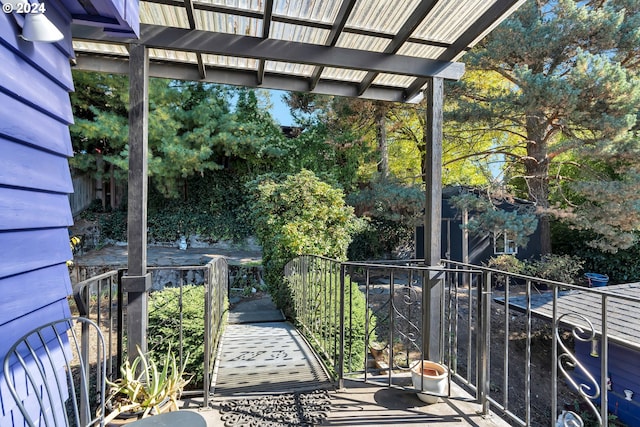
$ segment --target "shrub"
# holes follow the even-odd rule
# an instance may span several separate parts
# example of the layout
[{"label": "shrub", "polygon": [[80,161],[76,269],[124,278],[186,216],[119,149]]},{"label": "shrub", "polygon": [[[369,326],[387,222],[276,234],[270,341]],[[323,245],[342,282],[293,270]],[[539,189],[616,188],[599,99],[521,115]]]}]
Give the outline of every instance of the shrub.
[{"label": "shrub", "polygon": [[[205,290],[203,286],[187,285],[182,288],[182,350],[184,355],[190,354],[184,371],[193,376],[190,386],[197,387],[202,386],[204,375],[203,369],[204,359],[204,312]],[[154,354],[165,355],[171,347],[176,354],[180,346],[180,287],[175,287],[153,292],[149,296],[148,339],[149,350]]]},{"label": "shrub", "polygon": [[590,246],[586,243],[594,239],[594,233],[575,230],[560,222],[553,222],[552,227],[552,237],[554,252],[561,254],[574,255],[584,260],[584,270],[608,275],[611,283],[626,283],[640,281],[640,243],[627,249],[619,250],[615,253],[608,253]]},{"label": "shrub", "polygon": [[514,255],[505,254],[490,258],[487,264],[488,267],[499,270],[504,271],[511,273],[518,274],[523,273],[526,265],[525,262],[518,259]]},{"label": "shrub", "polygon": [[393,258],[394,252],[400,248],[410,246],[413,242],[415,230],[415,226],[382,219],[373,219],[363,225],[365,226],[357,233],[353,236],[353,240],[348,248],[348,258],[351,260],[361,260],[386,259]]},{"label": "shrub", "polygon": [[374,181],[367,187],[349,196],[347,200],[350,205],[354,206],[356,214],[369,220],[365,228],[355,235],[348,251],[349,259],[357,260],[389,258],[401,246],[406,246],[412,244],[416,224],[421,216],[424,205],[424,193],[420,188],[403,185],[392,181]]},{"label": "shrub", "polygon": [[[368,353],[366,345],[367,341],[377,341],[377,337],[375,333],[376,323],[376,318],[372,314],[369,320],[369,337],[366,337],[365,331],[366,319],[366,302],[364,294],[360,290],[358,284],[346,276],[345,279],[345,295],[346,301],[345,306],[351,301],[351,310],[345,314],[345,352],[344,356],[345,366],[345,372],[351,372],[365,369],[366,355]],[[339,335],[339,322],[335,330]]]},{"label": "shrub", "polygon": [[[313,329],[317,326],[321,329],[312,331],[319,342],[329,343],[329,348],[318,348],[318,343],[313,340],[309,340],[319,353],[332,352],[331,356],[337,363],[333,367],[336,371],[340,348],[331,344],[339,342],[340,330],[339,306],[340,300],[336,297],[326,295],[326,283],[330,282],[334,284],[340,283],[340,274],[336,272],[327,272],[320,264],[316,267],[310,265],[310,271],[315,271],[303,282],[300,275],[294,274],[285,278],[285,282],[294,295],[299,292],[307,297],[298,294],[294,301],[302,301],[309,305],[305,307],[293,306],[294,312],[298,314],[307,313],[307,318],[318,319],[313,325],[306,325]],[[366,300],[357,283],[351,280],[349,276],[345,276],[345,333],[344,360],[345,372],[363,370],[366,357],[366,336],[365,332],[366,318]],[[372,316],[369,320],[369,336],[371,340],[376,340],[375,331],[376,319]],[[310,258],[309,263],[313,264],[314,260]]]},{"label": "shrub", "polygon": [[253,221],[257,236],[263,246],[263,264],[266,283],[275,302],[290,318],[292,305],[290,292],[284,284],[284,267],[287,262],[297,256],[305,254],[321,255],[341,260],[346,259],[346,251],[352,235],[358,229],[358,222],[353,213],[353,209],[345,204],[343,192],[318,179],[311,171],[303,170],[297,174],[284,177],[271,175],[265,175],[247,185],[254,194],[252,207]]},{"label": "shrub", "polygon": [[539,260],[534,260],[529,262],[526,267],[526,274],[539,278],[572,284],[578,283],[581,273],[583,269],[584,261],[576,256],[547,254],[542,256]]},{"label": "shrub", "polygon": [[100,234],[101,239],[111,239],[117,241],[127,241],[127,210],[119,209],[112,212],[103,214],[99,216]]},{"label": "shrub", "polygon": [[[514,255],[504,254],[505,255],[500,255],[490,258],[486,265],[487,267],[502,271],[515,274],[524,274],[526,267],[526,263],[516,258]],[[502,287],[506,285],[507,280],[507,276],[502,274],[494,274],[493,277],[494,282],[497,287]]]}]

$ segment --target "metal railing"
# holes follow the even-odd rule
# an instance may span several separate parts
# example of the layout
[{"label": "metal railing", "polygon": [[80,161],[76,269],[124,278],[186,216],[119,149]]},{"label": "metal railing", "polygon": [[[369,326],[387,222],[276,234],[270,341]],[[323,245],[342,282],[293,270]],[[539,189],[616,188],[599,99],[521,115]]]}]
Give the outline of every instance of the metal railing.
[{"label": "metal railing", "polygon": [[[640,352],[640,344],[620,337],[617,314],[626,306],[640,306],[640,298],[631,293],[619,294],[605,288],[594,288],[558,282],[445,260],[438,267],[425,267],[421,260],[380,263],[343,263],[322,257],[302,256],[291,261],[285,268],[285,276],[291,290],[297,323],[340,380],[349,377],[388,386],[416,389],[406,381],[408,372],[422,360],[427,346],[436,342],[441,358],[438,362],[448,366],[449,378],[476,395],[485,415],[492,409],[516,425],[555,425],[562,404],[572,404],[559,416],[570,426],[569,420],[588,417],[598,425],[609,426],[609,411],[613,406],[612,401],[626,397],[609,382],[609,351],[612,345],[635,346]],[[442,288],[439,336],[428,337],[421,327],[430,314],[424,311],[422,293],[424,283]],[[592,349],[585,354],[576,354],[586,347]]]},{"label": "metal railing", "polygon": [[[73,286],[73,294],[76,311],[71,313],[92,320],[99,326],[104,336],[106,356],[106,374],[108,379],[115,380],[119,374],[119,369],[123,361],[123,348],[126,302],[123,296],[121,281],[123,270],[112,270],[81,282]],[[83,333],[82,343],[87,342]]]},{"label": "metal railing", "polygon": [[338,374],[337,369],[342,366],[341,359],[344,353],[344,349],[350,348],[349,344],[341,344],[340,332],[344,330],[344,325],[340,322],[344,317],[344,301],[343,297],[345,285],[341,278],[341,266],[339,262],[325,257],[309,256],[301,256],[285,265],[285,277],[291,291],[295,318],[298,326],[302,329],[316,351],[321,353],[333,374]]},{"label": "metal railing", "polygon": [[[149,318],[153,320],[147,338],[149,350],[164,353],[170,347],[181,365],[187,360],[196,372],[198,389],[186,390],[183,395],[200,395],[204,397],[203,406],[208,406],[215,358],[227,314],[228,264],[224,257],[216,257],[203,266],[148,267],[154,286],[150,293],[148,310]],[[127,270],[113,270],[76,284],[73,289],[76,308],[79,315],[93,320],[100,326],[105,338],[107,357],[107,377],[113,380],[119,376],[119,369],[126,356],[126,294],[122,290],[121,279]],[[165,290],[172,294],[163,296]],[[185,327],[190,329],[185,334]]]}]

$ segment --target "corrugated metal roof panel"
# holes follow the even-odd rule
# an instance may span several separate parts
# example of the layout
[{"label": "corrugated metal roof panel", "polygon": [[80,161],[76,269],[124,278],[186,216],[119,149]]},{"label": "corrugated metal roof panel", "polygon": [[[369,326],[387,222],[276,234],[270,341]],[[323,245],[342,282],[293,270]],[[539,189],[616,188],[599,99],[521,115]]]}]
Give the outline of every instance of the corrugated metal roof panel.
[{"label": "corrugated metal roof panel", "polygon": [[333,23],[336,17],[342,1],[334,0],[303,0],[299,1],[281,0],[275,0],[273,14],[288,17],[327,23]]},{"label": "corrugated metal roof panel", "polygon": [[383,52],[389,43],[389,39],[385,39],[377,37],[373,37],[364,35],[354,34],[342,33],[336,45],[336,46],[340,47],[378,52]]},{"label": "corrugated metal roof panel", "polygon": [[265,70],[268,71],[280,74],[289,74],[297,76],[304,76],[308,77],[312,74],[315,67],[310,65],[307,65],[291,63],[272,61],[265,61]]},{"label": "corrugated metal roof panel", "polygon": [[327,67],[323,69],[322,77],[323,79],[355,82],[359,82],[365,77],[366,73],[365,71],[352,70],[344,69],[340,69],[331,67]]},{"label": "corrugated metal roof panel", "polygon": [[401,76],[390,74],[380,74],[374,79],[373,84],[377,85],[395,87],[408,87],[414,80],[414,78],[407,76]]},{"label": "corrugated metal roof panel", "polygon": [[258,66],[258,60],[253,59],[233,57],[218,55],[206,55],[202,55],[204,64],[216,67],[226,67],[235,68],[243,70],[256,70]]},{"label": "corrugated metal roof panel", "polygon": [[401,49],[399,50],[398,54],[416,57],[419,57],[435,59],[439,58],[441,54],[445,52],[447,48],[420,44],[414,43],[405,43]]},{"label": "corrugated metal roof panel", "polygon": [[329,31],[311,27],[278,22],[274,22],[271,27],[271,32],[270,37],[275,39],[322,45],[325,44]]},{"label": "corrugated metal roof panel", "polygon": [[487,0],[483,1],[471,0],[452,0],[444,2],[438,2],[434,8],[427,16],[414,33],[414,37],[426,40],[438,41],[448,43],[453,43],[485,12],[496,2]]},{"label": "corrugated metal roof panel", "polygon": [[150,60],[157,60],[177,62],[186,63],[197,63],[197,58],[195,53],[161,49],[149,49],[149,56]]},{"label": "corrugated metal roof panel", "polygon": [[171,6],[163,4],[155,4],[142,1],[140,3],[140,23],[155,24],[160,23],[164,26],[182,28],[189,28],[189,24],[186,12],[184,8],[180,7]]},{"label": "corrugated metal roof panel", "polygon": [[262,35],[263,21],[259,19],[237,16],[229,14],[196,10],[195,9],[194,14],[196,22],[196,28],[208,31],[230,34],[244,35],[256,37]]},{"label": "corrugated metal roof panel", "polygon": [[398,0],[394,1],[384,0],[370,0],[366,1],[358,1],[347,23],[347,26],[357,28],[369,30],[373,30],[384,33],[393,34],[398,32],[415,7],[420,3],[420,0]]},{"label": "corrugated metal roof panel", "polygon": [[[198,77],[202,80],[237,84],[266,85],[275,89],[295,90],[321,88],[325,92],[371,97],[375,99],[398,100],[415,97],[430,77],[459,79],[464,69],[462,64],[441,65],[433,60],[455,61],[525,0],[440,0],[223,0],[145,0],[140,2],[140,40],[118,38],[114,33],[102,32],[80,25],[73,27],[78,69],[123,72],[122,57],[117,64],[109,55],[128,56],[126,46],[132,42],[152,46],[151,58],[162,60],[164,64],[155,64],[155,72],[165,76],[187,79]],[[208,76],[206,66],[222,68]],[[294,83],[286,81],[287,74],[291,75]],[[299,77],[310,77],[306,83]],[[254,78],[247,72],[256,72]]]}]

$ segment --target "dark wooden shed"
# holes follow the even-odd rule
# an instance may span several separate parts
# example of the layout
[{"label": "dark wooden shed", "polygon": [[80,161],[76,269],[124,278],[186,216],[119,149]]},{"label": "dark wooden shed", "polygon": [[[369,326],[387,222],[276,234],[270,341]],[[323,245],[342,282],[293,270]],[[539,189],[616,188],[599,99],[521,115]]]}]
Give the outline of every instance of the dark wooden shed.
[{"label": "dark wooden shed", "polygon": [[[476,265],[481,265],[485,263],[492,257],[506,252],[501,252],[500,248],[496,248],[493,236],[464,233],[461,212],[451,204],[450,200],[452,196],[459,194],[463,191],[468,192],[479,192],[475,189],[457,186],[444,187],[442,193],[441,254],[441,258],[461,262],[466,262]],[[512,254],[521,260],[538,257],[540,253],[540,239],[534,237],[540,232],[536,230],[526,246],[517,247],[517,251]],[[515,198],[511,200],[502,200],[496,203],[496,208],[509,211],[533,205],[526,200]],[[424,255],[423,240],[423,225],[417,227],[416,236],[416,258],[422,259]],[[465,260],[464,239],[467,239],[468,260]],[[473,216],[475,212],[469,212],[469,217]]]}]

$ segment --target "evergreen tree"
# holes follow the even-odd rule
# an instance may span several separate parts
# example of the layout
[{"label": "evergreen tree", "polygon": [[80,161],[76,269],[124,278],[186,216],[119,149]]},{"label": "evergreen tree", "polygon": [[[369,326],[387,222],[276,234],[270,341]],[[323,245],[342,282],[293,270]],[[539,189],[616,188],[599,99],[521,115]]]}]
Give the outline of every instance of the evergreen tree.
[{"label": "evergreen tree", "polygon": [[[149,79],[149,121],[148,134],[149,148],[148,169],[152,184],[165,196],[176,197],[185,194],[187,178],[227,167],[239,172],[239,181],[250,179],[261,173],[287,169],[289,145],[278,126],[267,112],[258,106],[258,98],[253,90],[242,90],[200,82],[185,82],[161,79]],[[128,84],[126,77],[84,72],[74,74],[77,91],[71,96],[76,122],[71,128],[75,153],[72,165],[101,179],[107,169],[116,170],[115,176],[122,181],[127,180],[128,160]],[[234,112],[231,103],[233,98],[238,98]]]},{"label": "evergreen tree", "polygon": [[[479,70],[501,78],[502,84],[486,88],[480,79],[467,79],[453,88],[453,98],[458,101],[453,116],[458,122],[483,124],[488,132],[502,132],[510,137],[496,140],[496,150],[506,155],[506,160],[513,164],[511,178],[518,176],[525,185],[529,199],[536,203],[541,214],[541,246],[544,253],[551,251],[549,219],[553,190],[563,188],[551,185],[553,179],[562,179],[568,166],[577,168],[574,174],[578,180],[591,182],[588,186],[572,186],[578,201],[588,201],[574,208],[565,204],[565,211],[578,227],[590,227],[603,238],[593,243],[610,250],[629,245],[633,240],[631,232],[639,225],[637,213],[633,215],[633,222],[621,219],[616,209],[609,215],[592,216],[589,212],[610,203],[624,203],[629,208],[637,210],[640,206],[639,191],[619,191],[620,184],[629,189],[640,189],[636,177],[638,135],[634,131],[640,100],[640,3],[636,0],[583,1],[567,0],[539,0],[527,2],[509,19],[496,29],[465,58],[471,70]],[[582,161],[587,158],[606,162],[612,167],[610,175],[594,174]]]}]

